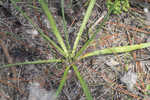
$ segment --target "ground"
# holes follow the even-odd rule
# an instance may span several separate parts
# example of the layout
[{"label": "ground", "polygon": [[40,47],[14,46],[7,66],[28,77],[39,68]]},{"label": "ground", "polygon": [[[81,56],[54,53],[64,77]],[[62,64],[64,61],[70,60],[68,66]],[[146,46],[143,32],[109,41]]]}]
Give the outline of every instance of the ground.
[{"label": "ground", "polygon": [[[83,78],[86,82],[90,90],[92,96],[94,100],[150,100],[150,76],[150,62],[149,64],[150,57],[149,55],[150,49],[146,48],[126,53],[106,55],[101,55],[92,57],[85,59],[78,63],[78,68]],[[59,52],[50,49],[54,47],[49,48],[48,44],[38,33],[32,26],[26,18],[18,11],[16,9],[9,0],[1,0],[0,5],[0,67],[4,64],[28,61],[33,61],[43,59],[59,58],[62,56],[57,53]],[[54,63],[50,64],[22,65],[7,68],[0,68],[0,100],[36,100],[50,100],[55,96],[55,92],[58,87],[64,71],[65,67],[62,63]],[[129,0],[130,6],[127,12],[123,12],[117,15],[111,14],[108,21],[104,25],[101,30],[97,35],[95,39],[85,53],[96,50],[113,47],[137,44],[149,42],[150,26],[150,14],[144,12],[144,8],[150,7],[150,1],[148,0],[147,4],[144,0]],[[67,27],[69,34],[69,40],[72,46],[84,16],[87,7],[86,4],[88,0],[72,0],[72,6],[70,0],[65,0],[65,15],[67,23]],[[45,33],[55,41],[57,41],[52,34],[47,18],[41,8],[39,3],[35,0],[15,0],[18,1],[17,5],[33,20],[35,24],[41,28]],[[74,74],[73,70],[70,70],[70,73],[67,78],[67,81],[58,99],[59,100],[86,100],[81,86],[79,81]],[[97,0],[86,28],[84,31],[79,47],[80,48],[92,34],[88,33],[90,27],[93,27],[93,32],[101,22],[103,18],[107,13],[106,2],[105,0]],[[60,0],[48,0],[48,5],[55,19],[60,32],[64,37],[63,25],[61,13]]]}]

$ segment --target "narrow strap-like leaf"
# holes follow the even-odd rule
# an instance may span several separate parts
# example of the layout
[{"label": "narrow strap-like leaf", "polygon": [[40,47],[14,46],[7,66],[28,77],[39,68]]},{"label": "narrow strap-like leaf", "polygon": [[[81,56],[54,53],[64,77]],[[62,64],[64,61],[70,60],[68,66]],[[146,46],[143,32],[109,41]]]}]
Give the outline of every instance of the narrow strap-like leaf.
[{"label": "narrow strap-like leaf", "polygon": [[89,45],[94,39],[96,36],[100,31],[105,22],[108,20],[109,16],[114,8],[115,4],[116,4],[117,0],[115,0],[115,1],[112,7],[108,12],[108,13],[104,18],[104,19],[100,25],[99,26],[97,30],[96,28],[96,31],[91,37],[82,47],[77,53],[74,58],[75,59],[77,59],[83,52],[84,51],[86,50]]},{"label": "narrow strap-like leaf", "polygon": [[33,64],[37,64],[50,63],[58,62],[62,62],[62,60],[58,59],[52,59],[48,60],[44,60],[30,61],[20,63],[19,61],[19,63],[11,64],[4,65],[0,65],[0,69],[5,68],[11,67],[14,66],[22,65]]},{"label": "narrow strap-like leaf", "polygon": [[71,67],[66,67],[66,68],[63,75],[62,79],[58,88],[56,92],[56,93],[57,98],[60,93],[64,85],[67,78],[68,72],[70,68]]},{"label": "narrow strap-like leaf", "polygon": [[69,35],[67,30],[67,26],[65,18],[64,9],[64,0],[61,0],[61,8],[63,20],[63,26],[65,35],[66,45],[67,43],[67,47],[70,51],[71,46],[70,48],[69,39]]},{"label": "narrow strap-like leaf", "polygon": [[76,74],[78,79],[79,79],[81,85],[86,96],[87,100],[92,100],[92,96],[91,96],[90,92],[86,83],[80,74],[80,71],[79,73],[78,69],[76,65],[73,65],[73,70],[74,68],[75,74]]},{"label": "narrow strap-like leaf", "polygon": [[11,0],[11,1],[18,11],[22,13],[21,14],[31,23],[29,24],[32,24],[35,29],[38,30],[38,31],[42,37],[55,47],[61,54],[65,56],[64,51],[52,40],[46,35],[45,35],[41,29],[37,27],[27,15],[26,13],[25,13],[17,6],[15,1],[13,0]]},{"label": "narrow strap-like leaf", "polygon": [[72,52],[72,56],[74,56],[78,45],[80,39],[83,32],[88,21],[91,14],[93,8],[95,4],[96,0],[90,0],[90,2],[87,10],[85,15],[81,26],[77,35],[76,39],[74,43]]},{"label": "narrow strap-like leaf", "polygon": [[143,43],[135,45],[125,46],[117,47],[107,48],[102,50],[98,50],[88,53],[87,53],[81,57],[81,59],[92,56],[94,56],[102,54],[107,54],[120,53],[128,52],[139,49],[150,47],[150,42],[146,43]]},{"label": "narrow strap-like leaf", "polygon": [[55,35],[58,41],[58,42],[63,49],[66,55],[67,57],[68,55],[68,51],[63,40],[63,39],[60,34],[58,30],[54,19],[49,9],[48,8],[47,4],[44,3],[44,0],[39,0],[40,3],[48,19],[52,30],[54,35]]}]

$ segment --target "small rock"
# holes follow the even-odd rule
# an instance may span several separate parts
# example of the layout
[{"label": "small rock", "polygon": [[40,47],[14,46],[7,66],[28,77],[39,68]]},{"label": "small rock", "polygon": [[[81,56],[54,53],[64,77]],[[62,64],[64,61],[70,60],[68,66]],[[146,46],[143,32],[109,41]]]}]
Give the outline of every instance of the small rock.
[{"label": "small rock", "polygon": [[33,82],[29,88],[30,91],[29,98],[28,100],[56,100],[56,96],[54,92],[52,91],[46,91],[45,89],[41,88],[39,83],[35,82],[34,83]]},{"label": "small rock", "polygon": [[112,58],[108,60],[105,62],[109,67],[110,65],[110,67],[119,65],[119,62],[116,61]]},{"label": "small rock", "polygon": [[148,9],[149,8],[144,8],[144,10],[146,17],[146,22],[145,20],[146,25],[150,25],[150,13]]},{"label": "small rock", "polygon": [[126,84],[128,89],[132,91],[133,91],[133,87],[137,80],[137,76],[136,73],[129,71],[121,78],[121,81],[125,83]]}]

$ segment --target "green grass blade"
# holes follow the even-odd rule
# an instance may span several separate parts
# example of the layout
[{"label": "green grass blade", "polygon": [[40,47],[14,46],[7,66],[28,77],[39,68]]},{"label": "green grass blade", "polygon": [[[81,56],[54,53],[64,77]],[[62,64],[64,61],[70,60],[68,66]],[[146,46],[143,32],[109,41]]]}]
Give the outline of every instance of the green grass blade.
[{"label": "green grass blade", "polygon": [[109,10],[107,14],[104,18],[104,19],[100,25],[99,26],[97,30],[96,28],[96,31],[91,37],[82,47],[77,53],[74,58],[75,59],[77,59],[83,52],[83,50],[84,52],[92,41],[93,41],[96,36],[100,31],[105,22],[107,21],[111,13],[114,8],[115,4],[116,4],[117,0],[114,2],[114,4],[110,10]]},{"label": "green grass blade", "polygon": [[68,56],[68,52],[62,37],[61,36],[58,30],[54,19],[49,9],[48,10],[48,6],[44,3],[44,0],[39,0],[39,2],[41,5],[48,19],[52,30],[54,35],[55,35],[58,41],[58,42],[63,49],[66,55],[67,56]]},{"label": "green grass blade", "polygon": [[89,18],[91,14],[93,8],[95,4],[96,0],[90,0],[90,2],[87,10],[85,15],[81,26],[78,33],[75,41],[74,44],[72,52],[72,56],[74,56],[78,45],[80,39],[84,29],[85,28]]},{"label": "green grass blade", "polygon": [[58,62],[62,62],[62,60],[58,59],[52,59],[48,60],[44,60],[30,61],[20,63],[19,61],[19,63],[11,64],[4,65],[0,65],[0,69],[5,68],[11,67],[14,66],[22,65],[33,64],[37,64],[50,63]]},{"label": "green grass blade", "polygon": [[87,85],[86,82],[85,82],[80,74],[80,72],[78,70],[77,66],[73,65],[73,70],[74,68],[75,74],[76,74],[78,79],[79,79],[81,85],[86,96],[87,100],[92,100],[92,97],[89,90]]},{"label": "green grass blade", "polygon": [[67,67],[64,72],[64,74],[61,81],[59,86],[56,92],[56,93],[57,98],[60,93],[64,85],[67,78],[68,72],[70,68],[71,67]]},{"label": "green grass blade", "polygon": [[71,46],[70,48],[69,39],[69,35],[67,31],[67,26],[64,13],[64,0],[61,0],[61,5],[62,11],[63,23],[63,27],[65,35],[65,38],[68,50],[70,50]]},{"label": "green grass blade", "polygon": [[42,37],[56,48],[61,54],[65,56],[65,54],[63,50],[52,40],[46,35],[45,35],[41,29],[37,27],[27,15],[26,13],[25,13],[17,6],[15,1],[13,0],[11,0],[11,1],[15,7],[20,13],[21,11],[21,13],[33,26],[37,31],[38,29],[38,31]]},{"label": "green grass blade", "polygon": [[143,43],[135,45],[126,46],[116,47],[109,48],[101,50],[97,50],[86,54],[81,57],[81,59],[84,58],[92,56],[94,56],[102,54],[107,54],[120,53],[129,52],[134,50],[141,49],[145,48],[150,47],[150,42],[146,43]]},{"label": "green grass blade", "polygon": [[42,37],[48,41],[49,41],[49,43],[53,45],[56,49],[57,50],[64,56],[67,57],[63,50],[52,40],[46,35],[42,32],[44,34],[41,34]]}]

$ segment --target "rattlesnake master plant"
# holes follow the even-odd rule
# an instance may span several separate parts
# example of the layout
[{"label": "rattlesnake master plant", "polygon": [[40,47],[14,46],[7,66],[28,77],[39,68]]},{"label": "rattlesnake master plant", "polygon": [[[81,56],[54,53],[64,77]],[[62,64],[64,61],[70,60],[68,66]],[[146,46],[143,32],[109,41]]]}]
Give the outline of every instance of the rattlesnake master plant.
[{"label": "rattlesnake master plant", "polygon": [[88,57],[103,54],[109,54],[118,53],[129,52],[138,49],[145,48],[149,46],[150,46],[150,43],[145,43],[137,45],[128,46],[118,47],[109,48],[102,50],[98,50],[93,52],[87,53],[83,55],[83,52],[87,49],[90,44],[94,39],[99,32],[101,28],[107,20],[108,20],[109,16],[114,9],[117,4],[120,0],[115,0],[108,10],[108,12],[106,16],[104,18],[102,22],[92,35],[89,40],[85,43],[79,51],[77,51],[77,48],[83,32],[85,28],[90,16],[92,12],[92,10],[96,2],[96,0],[90,0],[89,5],[86,12],[82,23],[76,38],[72,50],[69,42],[68,35],[65,18],[64,13],[64,0],[61,0],[62,11],[63,19],[63,23],[65,35],[65,41],[60,34],[50,10],[48,8],[48,4],[47,6],[44,0],[39,0],[39,4],[40,3],[42,8],[48,19],[52,30],[55,37],[56,38],[59,45],[57,45],[56,41],[54,41],[46,35],[44,33],[37,25],[33,24],[32,20],[28,17],[26,13],[25,13],[17,6],[15,1],[13,0],[11,0],[16,9],[20,11],[20,12],[33,26],[47,42],[55,48],[62,56],[62,58],[58,59],[41,60],[37,61],[26,62],[20,63],[21,62],[14,64],[2,65],[0,68],[4,68],[18,65],[33,64],[49,63],[60,62],[64,63],[66,66],[66,70],[65,68],[64,74],[61,81],[56,93],[57,97],[58,96],[62,89],[64,85],[67,78],[68,73],[70,68],[72,67],[76,75],[79,80],[84,92],[87,99],[88,100],[92,100],[92,97],[88,88],[88,86],[81,76],[79,71],[78,70],[77,64],[80,60],[85,58]]}]

